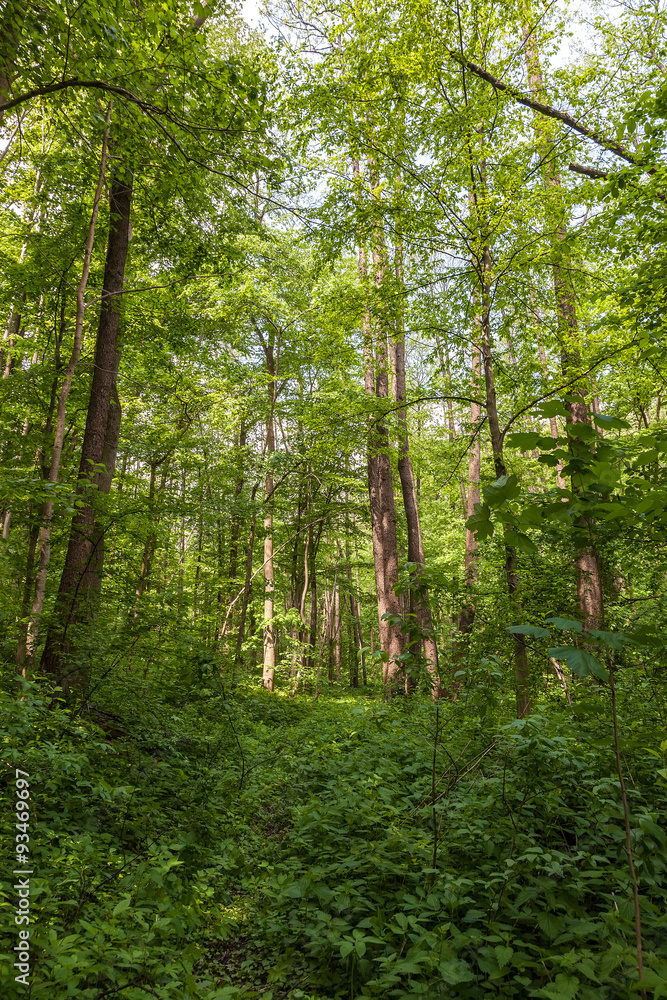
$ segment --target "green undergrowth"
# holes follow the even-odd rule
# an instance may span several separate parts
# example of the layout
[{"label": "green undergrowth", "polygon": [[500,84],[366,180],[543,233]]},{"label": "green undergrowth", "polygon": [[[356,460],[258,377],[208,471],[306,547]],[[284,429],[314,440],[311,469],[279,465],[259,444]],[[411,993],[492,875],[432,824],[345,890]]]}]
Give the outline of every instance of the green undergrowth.
[{"label": "green undergrowth", "polygon": [[[76,715],[49,707],[37,685],[27,686],[22,701],[9,689],[3,693],[3,800],[12,808],[15,766],[31,773],[31,990],[13,983],[16,894],[9,876],[2,895],[3,997],[162,1000],[393,998],[427,997],[472,1000],[485,997],[601,1000],[639,996],[634,921],[622,808],[606,694],[580,696],[575,713],[554,701],[524,722],[473,718],[463,701],[436,707],[421,698],[386,704],[360,694],[312,699],[217,687],[170,692],[128,675]],[[667,806],[660,764],[660,731],[646,711],[644,725],[622,726],[623,754],[632,818],[632,844],[640,883],[646,995],[667,997]],[[13,871],[11,809],[2,809],[3,871]],[[621,710],[636,719],[624,700],[621,678]]]}]

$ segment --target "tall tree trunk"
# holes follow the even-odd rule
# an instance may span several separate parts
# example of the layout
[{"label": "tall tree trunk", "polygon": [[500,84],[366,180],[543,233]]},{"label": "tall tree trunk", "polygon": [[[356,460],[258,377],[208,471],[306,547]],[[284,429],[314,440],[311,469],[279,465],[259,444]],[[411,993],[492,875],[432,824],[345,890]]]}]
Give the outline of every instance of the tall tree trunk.
[{"label": "tall tree trunk", "polygon": [[363,685],[366,686],[367,682],[366,665],[363,634],[361,619],[361,609],[359,573],[358,565],[359,561],[355,539],[355,589],[354,604],[355,626],[362,669],[362,677]]},{"label": "tall tree trunk", "polygon": [[[383,668],[383,676],[386,686],[395,686],[403,675],[398,659],[403,649],[402,635],[398,626],[386,620],[385,615],[399,616],[400,608],[394,588],[397,579],[398,555],[396,532],[396,517],[391,468],[388,452],[388,435],[384,418],[380,416],[376,420],[370,419],[367,446],[367,472],[371,519],[372,541],[378,611],[378,620],[381,649],[387,658]],[[377,323],[377,334],[374,339],[370,311],[364,311],[363,326],[365,369],[365,389],[367,394],[383,401],[388,395],[388,365],[386,331],[381,323]],[[364,285],[366,278],[366,260],[364,250],[359,250],[359,274]],[[381,284],[382,279],[379,258],[374,254],[376,284]]]},{"label": "tall tree trunk", "polygon": [[244,418],[241,418],[238,439],[239,466],[235,484],[234,503],[231,522],[229,556],[229,575],[230,585],[233,589],[237,571],[239,530],[240,532],[240,517],[238,508],[244,484],[242,449],[246,447],[247,435],[247,428]]},{"label": "tall tree trunk", "polygon": [[[71,354],[65,370],[57,404],[55,433],[47,482],[54,484],[58,482],[66,425],[66,407],[74,375],[82,350],[85,303],[84,299],[90,268],[99,208],[106,172],[108,133],[112,105],[108,103],[98,178],[88,230],[81,275],[76,291],[76,313],[74,337]],[[43,609],[51,550],[51,538],[54,501],[49,498],[43,505],[41,516],[41,526],[39,534],[39,553],[35,589],[25,647],[28,660],[33,663],[37,647],[39,623]]]},{"label": "tall tree trunk", "polygon": [[[234,667],[235,671],[242,664],[242,647],[245,640],[245,629],[247,613],[251,589],[256,519],[256,515],[253,511],[251,519],[247,545],[244,586],[236,640]],[[252,493],[252,502],[255,498],[256,485]]]},{"label": "tall tree trunk", "polygon": [[[472,631],[475,614],[474,590],[478,579],[478,545],[475,533],[466,527],[465,532],[464,575],[465,599],[459,617],[458,628],[461,633],[467,634]],[[479,402],[470,402],[470,415],[471,433],[474,437],[468,453],[468,484],[466,500],[466,513],[468,518],[474,514],[476,506],[480,501],[481,457],[481,439],[480,426],[482,415],[482,408]],[[481,315],[476,311],[474,322],[474,336],[471,351],[471,383],[473,399],[481,391]]]},{"label": "tall tree trunk", "polygon": [[304,668],[312,672],[315,666],[315,660],[317,639],[318,623],[318,601],[316,568],[315,555],[311,548],[311,563],[309,573],[310,604],[309,609],[308,634],[308,651],[304,659]]},{"label": "tall tree trunk", "polygon": [[186,472],[184,467],[182,467],[181,474],[181,490],[180,494],[181,506],[181,514],[179,526],[179,544],[178,577],[178,589],[180,601],[182,604],[184,589],[185,565],[186,540],[185,527],[185,517],[183,510],[185,502],[186,488]]},{"label": "tall tree trunk", "polygon": [[[564,376],[569,379],[581,369],[580,344],[574,285],[572,279],[572,265],[569,254],[565,217],[561,202],[561,181],[556,160],[557,152],[554,141],[545,124],[536,117],[534,124],[545,187],[556,201],[554,233],[552,240],[554,292],[561,353],[561,363]],[[590,542],[578,546],[575,555],[579,611],[587,628],[601,628],[604,616],[602,580],[592,523],[582,516],[579,521],[580,534]],[[573,450],[584,445],[577,435],[577,424],[591,425],[590,415],[583,380],[569,389],[569,398],[565,404],[568,415],[566,420],[568,439]],[[523,24],[524,49],[530,89],[534,98],[543,99],[544,87],[536,38],[529,24]],[[572,475],[572,490],[576,493],[580,487],[576,474]]]},{"label": "tall tree trunk", "polygon": [[[482,355],[486,393],[486,405],[494,462],[495,474],[499,478],[507,475],[503,452],[503,440],[498,417],[492,354],[490,318],[491,300],[490,276],[491,272],[491,260],[489,248],[485,247],[479,262],[482,285],[482,318],[481,327]],[[517,717],[522,718],[530,714],[529,673],[529,666],[525,642],[522,636],[513,635],[517,710]],[[518,611],[519,608],[519,588],[518,565],[516,549],[505,541],[505,573],[509,599]]]},{"label": "tall tree trunk", "polygon": [[202,511],[200,507],[198,528],[197,549],[197,556],[194,585],[193,590],[193,618],[196,622],[198,611],[198,599],[201,575],[201,562],[203,542],[203,520]]},{"label": "tall tree trunk", "polygon": [[100,589],[104,547],[103,530],[97,522],[93,504],[95,493],[109,493],[115,465],[121,414],[116,384],[120,355],[119,336],[122,295],[129,243],[132,193],[132,177],[118,172],[112,181],[109,194],[110,220],[102,299],[96,342],[93,376],[82,449],[77,492],[82,504],[73,518],[68,547],[58,593],[54,617],[50,625],[42,658],[42,668],[63,686],[66,694],[73,686],[85,686],[86,671],[69,663],[75,626],[94,613],[95,596]]},{"label": "tall tree trunk", "polygon": [[16,663],[19,672],[22,676],[26,676],[27,634],[27,625],[23,625],[30,612],[31,600],[34,578],[35,558],[39,533],[39,525],[35,523],[30,526],[23,591],[20,614],[19,637],[17,648]]},{"label": "tall tree trunk", "polygon": [[[388,433],[381,405],[377,409],[378,416],[369,418],[367,444],[367,475],[371,520],[372,542],[379,624],[380,646],[386,658],[383,668],[383,678],[387,690],[397,687],[403,676],[399,658],[403,648],[403,639],[399,626],[387,620],[386,616],[399,617],[400,606],[394,589],[398,573],[398,549],[396,533],[396,514],[390,460]],[[389,393],[386,309],[380,301],[372,317],[370,303],[365,306],[362,322],[362,332],[365,373],[364,380],[366,394],[378,400],[386,400]],[[380,223],[375,224],[373,235],[373,282],[376,292],[376,300],[381,295],[385,277],[385,268],[381,253],[385,245]],[[357,257],[360,285],[367,292],[368,268],[362,237]],[[353,160],[353,173],[359,177],[359,161]],[[370,162],[371,175],[375,175],[375,167]],[[372,186],[378,178],[371,176]]]},{"label": "tall tree trunk", "polygon": [[[157,533],[156,528],[152,527],[147,535],[142,556],[142,562],[135,592],[136,597],[134,618],[138,616],[140,604],[143,594],[149,590],[151,585],[151,571],[157,545]],[[152,524],[156,525],[157,521],[154,515],[155,489],[156,471],[160,463],[159,459],[151,463],[150,468],[149,493],[149,510]],[[159,496],[163,496],[169,469],[169,465],[165,462],[158,491]]]},{"label": "tall tree trunk", "polygon": [[[392,345],[392,356],[394,372],[394,398],[397,405],[398,439],[398,468],[407,527],[408,551],[408,561],[414,568],[411,573],[412,585],[409,594],[409,609],[423,633],[423,649],[434,692],[438,693],[438,662],[437,647],[433,634],[433,625],[428,590],[423,578],[425,563],[418,502],[410,453],[406,401],[405,334],[401,308],[393,330]],[[400,243],[396,253],[396,278],[400,290],[404,290],[402,258]],[[413,654],[419,656],[421,643],[417,642]]]},{"label": "tall tree trunk", "polygon": [[[276,638],[274,622],[274,598],[275,584],[273,527],[274,483],[269,465],[265,481],[265,497],[266,511],[264,523],[264,622],[263,645],[263,669],[262,678],[263,686],[266,690],[273,691],[275,686],[276,648]],[[269,412],[266,424],[265,451],[269,463],[275,450],[275,429],[274,410],[276,398],[275,336],[272,328],[264,345],[267,369],[270,379],[268,388],[269,398]]]}]

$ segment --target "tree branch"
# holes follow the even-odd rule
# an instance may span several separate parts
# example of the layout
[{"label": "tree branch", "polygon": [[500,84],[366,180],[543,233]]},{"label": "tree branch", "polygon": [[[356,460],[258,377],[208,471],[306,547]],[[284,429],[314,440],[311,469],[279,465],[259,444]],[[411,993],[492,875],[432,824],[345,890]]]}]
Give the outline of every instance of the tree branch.
[{"label": "tree branch", "polygon": [[602,171],[579,164],[575,163],[569,163],[568,168],[571,172],[583,175],[592,179],[607,179],[608,175],[607,171]]},{"label": "tree branch", "polygon": [[641,163],[635,155],[615,141],[607,139],[578,121],[568,114],[536,101],[527,97],[514,87],[503,82],[455,50],[449,50],[450,57],[465,67],[476,76],[490,84],[495,90],[508,93],[514,100],[538,113],[559,121],[574,131],[591,140],[599,146],[611,152],[632,164]]}]

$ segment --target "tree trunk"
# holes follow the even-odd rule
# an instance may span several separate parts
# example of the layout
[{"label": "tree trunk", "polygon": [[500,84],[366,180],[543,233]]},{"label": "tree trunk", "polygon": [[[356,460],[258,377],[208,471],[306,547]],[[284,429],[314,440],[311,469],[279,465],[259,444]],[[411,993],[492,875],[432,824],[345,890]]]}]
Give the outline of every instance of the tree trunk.
[{"label": "tree trunk", "polygon": [[239,471],[236,479],[231,523],[229,557],[229,574],[230,586],[233,587],[237,572],[239,530],[240,532],[240,518],[238,508],[244,484],[243,465],[243,457],[241,450],[245,448],[247,439],[247,429],[244,419],[241,418],[238,441],[239,457]]},{"label": "tree trunk", "polygon": [[[262,684],[266,690],[273,691],[275,686],[276,649],[276,638],[274,622],[274,594],[275,588],[273,522],[273,498],[274,484],[269,465],[265,480],[265,497],[266,511],[264,523],[265,536],[264,541],[264,616]],[[269,412],[266,424],[265,449],[269,464],[275,449],[275,432],[274,411],[276,396],[275,336],[272,328],[267,341],[262,343],[265,352],[267,371],[271,379],[268,386],[269,402]]]},{"label": "tree trunk", "polygon": [[[564,212],[560,203],[561,182],[556,160],[557,152],[553,139],[542,122],[536,117],[534,125],[538,149],[542,162],[542,171],[545,188],[555,196],[558,203],[555,213],[558,217],[553,227],[552,248],[554,254],[553,275],[555,301],[561,352],[561,363],[564,376],[569,380],[581,367],[575,291],[572,279],[572,266],[569,254]],[[575,554],[578,606],[586,628],[601,628],[604,616],[602,581],[592,524],[583,517],[578,521],[582,536],[588,536],[590,543],[578,546]],[[569,398],[565,404],[568,415],[566,419],[568,439],[572,450],[583,445],[576,432],[577,423],[590,425],[590,416],[585,396],[585,387],[583,380],[569,389]],[[523,24],[524,49],[530,90],[534,98],[541,99],[545,91],[536,39],[530,27]],[[572,478],[572,489],[575,494],[580,487],[575,474]]]},{"label": "tree trunk", "polygon": [[39,531],[39,527],[37,523],[30,526],[24,583],[20,614],[19,639],[17,646],[16,664],[21,676],[26,676],[27,638],[27,629],[24,621],[28,616],[30,611],[32,590],[34,581],[34,574],[35,558]]},{"label": "tree trunk", "polygon": [[[466,527],[465,532],[464,575],[465,599],[458,619],[458,628],[461,633],[468,634],[472,631],[475,614],[474,590],[478,580],[478,545],[475,533]],[[471,517],[475,511],[475,505],[480,503],[481,455],[481,439],[480,426],[482,415],[482,406],[476,402],[471,402],[470,407],[471,433],[474,437],[468,453],[468,484],[466,500],[466,517]],[[478,312],[475,317],[475,335],[471,353],[471,385],[473,398],[479,393],[481,388],[481,317]]]},{"label": "tree trunk", "polygon": [[[427,666],[430,673],[434,694],[438,694],[438,664],[437,647],[433,634],[433,627],[428,590],[422,578],[425,564],[418,503],[409,446],[406,400],[405,335],[401,313],[394,327],[392,342],[392,356],[394,371],[394,397],[397,405],[398,435],[398,467],[407,527],[408,551],[408,561],[414,568],[411,573],[412,584],[409,594],[409,611],[424,634],[421,642],[416,642],[413,654],[419,659],[422,642]],[[401,251],[400,246],[397,250],[396,275],[399,288],[403,289],[403,280]]]},{"label": "tree trunk", "polygon": [[448,435],[448,440],[451,442],[456,439],[456,432],[452,399],[449,396],[451,392],[451,366],[448,346],[446,342],[443,348],[437,329],[435,332],[435,341],[440,363],[441,370],[446,377],[445,385],[447,390],[448,398],[443,401],[443,415],[444,425],[447,429]]},{"label": "tree trunk", "polygon": [[[245,640],[245,626],[251,588],[255,533],[256,518],[256,514],[253,513],[251,519],[246,556],[245,578],[238,629],[236,638],[235,661],[235,669],[242,663],[242,647]],[[254,499],[254,489],[253,491],[253,501]]]},{"label": "tree trunk", "polygon": [[[491,264],[490,252],[487,246],[483,251],[481,263],[482,285],[482,320],[481,327],[482,355],[486,393],[486,405],[494,462],[495,474],[499,478],[507,475],[503,453],[503,439],[499,424],[492,357],[490,320],[491,292],[490,282]],[[517,717],[522,718],[530,714],[529,675],[529,666],[525,642],[522,636],[513,635],[517,710]],[[505,574],[509,598],[517,611],[519,610],[519,584],[516,549],[505,541]]]},{"label": "tree trunk", "polygon": [[[150,590],[152,565],[157,546],[157,530],[153,527],[147,536],[143,551],[141,567],[136,589],[135,617],[137,617],[142,596],[146,592]],[[151,463],[151,470],[149,488],[149,501],[150,517],[154,518],[153,523],[157,524],[158,519],[154,516],[155,482],[156,470],[160,463],[160,461]],[[163,497],[165,490],[169,467],[165,460],[160,484],[158,488],[158,496]]]},{"label": "tree trunk", "polygon": [[[378,611],[378,620],[381,649],[387,658],[383,668],[383,678],[386,686],[394,686],[401,680],[402,672],[398,659],[403,647],[402,637],[398,625],[388,622],[384,615],[399,616],[400,608],[394,588],[397,579],[398,559],[395,506],[390,462],[388,452],[388,436],[384,418],[370,419],[367,446],[367,472],[371,519],[372,541]],[[388,368],[386,331],[378,323],[377,336],[373,337],[370,312],[365,310],[363,321],[365,372],[365,389],[367,394],[383,401],[388,395]],[[364,284],[366,277],[365,251],[359,250],[359,275]],[[376,286],[381,284],[382,277],[379,258],[374,254]]]},{"label": "tree trunk", "polygon": [[69,663],[73,645],[73,632],[78,624],[95,616],[95,597],[100,590],[104,548],[104,531],[97,522],[93,504],[96,493],[109,493],[115,465],[121,414],[116,384],[120,356],[119,335],[123,285],[129,244],[132,191],[132,178],[118,173],[112,182],[109,195],[110,220],[102,298],[96,343],[94,368],[77,485],[77,495],[83,504],[73,518],[67,552],[56,603],[55,615],[50,625],[41,665],[67,693],[71,687],[85,685],[86,671]]}]

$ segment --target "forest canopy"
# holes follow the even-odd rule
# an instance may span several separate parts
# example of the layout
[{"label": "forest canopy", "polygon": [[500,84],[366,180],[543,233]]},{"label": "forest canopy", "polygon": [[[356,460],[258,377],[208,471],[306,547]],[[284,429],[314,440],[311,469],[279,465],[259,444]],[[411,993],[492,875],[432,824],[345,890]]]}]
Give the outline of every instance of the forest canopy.
[{"label": "forest canopy", "polygon": [[667,997],[667,632],[663,626],[667,563],[667,7],[663,0],[336,0],[267,0],[250,24],[234,1],[200,0],[5,0],[0,17],[0,687],[4,812],[1,970],[9,998],[164,1000],[407,998],[593,1000]]}]

